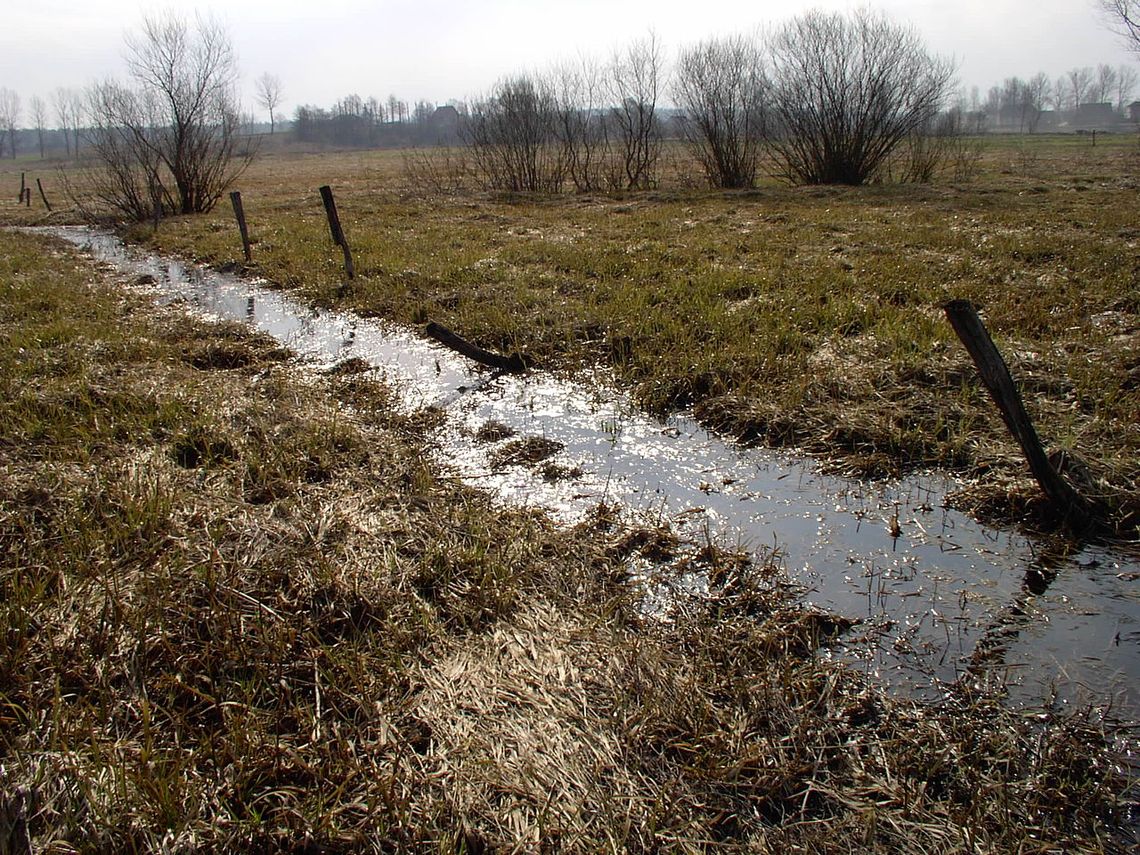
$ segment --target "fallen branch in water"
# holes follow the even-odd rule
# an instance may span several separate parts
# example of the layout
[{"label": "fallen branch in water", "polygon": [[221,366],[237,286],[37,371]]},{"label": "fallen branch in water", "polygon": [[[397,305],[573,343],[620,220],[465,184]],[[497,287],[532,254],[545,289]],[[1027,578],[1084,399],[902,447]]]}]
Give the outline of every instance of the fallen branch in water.
[{"label": "fallen branch in water", "polygon": [[425,329],[427,335],[449,348],[479,363],[510,373],[522,373],[532,364],[532,360],[522,354],[516,353],[505,356],[488,351],[469,342],[451,330],[434,322],[429,322]]}]

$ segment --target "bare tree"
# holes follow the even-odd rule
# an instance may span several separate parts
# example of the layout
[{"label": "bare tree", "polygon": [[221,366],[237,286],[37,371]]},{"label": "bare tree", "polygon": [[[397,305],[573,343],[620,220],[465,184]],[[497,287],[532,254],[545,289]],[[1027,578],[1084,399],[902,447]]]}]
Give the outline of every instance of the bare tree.
[{"label": "bare tree", "polygon": [[42,160],[45,156],[45,130],[47,109],[45,103],[41,97],[34,95],[30,101],[30,113],[37,136],[39,155]]},{"label": "bare tree", "polygon": [[1117,76],[1115,98],[1115,108],[1118,113],[1123,115],[1140,78],[1137,71],[1134,67],[1121,64],[1117,70]]},{"label": "bare tree", "polygon": [[159,17],[144,17],[141,32],[127,37],[127,64],[135,86],[131,88],[110,82],[92,87],[89,100],[92,126],[89,136],[101,167],[95,176],[98,195],[121,213],[139,220],[155,212],[188,214],[209,211],[247,165],[253,153],[237,148],[240,119],[235,92],[237,61],[226,31],[214,21],[198,17],[193,27],[184,19],[171,14]]},{"label": "bare tree", "polygon": [[778,124],[771,140],[780,175],[791,182],[808,184],[861,184],[878,176],[894,149],[913,132],[929,125],[948,95],[954,71],[952,62],[928,54],[915,29],[893,23],[882,14],[861,10],[849,16],[813,11],[794,19],[773,37],[770,50],[773,64],[772,111]]},{"label": "bare tree", "polygon": [[13,160],[16,156],[16,127],[20,120],[21,112],[21,100],[18,93],[5,87],[0,87],[0,152],[2,152],[5,142],[7,142],[10,154]]},{"label": "bare tree", "polygon": [[1051,101],[1053,88],[1049,77],[1043,72],[1039,72],[1026,82],[1026,95],[1028,115],[1028,123],[1027,127],[1030,133],[1035,133],[1042,113]]},{"label": "bare tree", "polygon": [[71,157],[71,132],[70,113],[68,108],[69,94],[72,91],[65,87],[59,87],[52,93],[52,101],[56,116],[56,120],[64,138],[67,156]]},{"label": "bare tree", "polygon": [[995,86],[994,92],[999,92],[997,109],[1000,125],[1006,128],[1016,127],[1019,132],[1035,133],[1042,112],[1051,98],[1052,84],[1044,73],[1039,73],[1027,81],[1017,77],[1005,78],[999,91]]},{"label": "bare tree", "polygon": [[1090,90],[1094,81],[1094,73],[1091,67],[1072,68],[1065,77],[1068,90],[1068,99],[1072,109],[1075,110],[1088,101]]},{"label": "bare tree", "polygon": [[1132,50],[1140,55],[1140,0],[1098,0],[1103,13],[1114,30],[1123,37]]},{"label": "bare tree", "polygon": [[261,75],[255,82],[255,99],[260,106],[268,111],[271,125],[271,135],[275,132],[275,111],[280,104],[283,93],[282,83],[279,77],[266,72]]},{"label": "bare tree", "polygon": [[63,133],[68,156],[78,155],[80,128],[84,119],[86,105],[82,93],[66,87],[58,87],[53,94],[52,99],[60,129]]},{"label": "bare tree", "polygon": [[1024,132],[1028,110],[1028,91],[1024,82],[1017,76],[1005,78],[1000,88],[1000,95],[998,105],[998,124],[1004,127],[1011,127],[1016,124],[1019,132]]},{"label": "bare tree", "polygon": [[556,99],[548,83],[527,75],[502,80],[489,96],[473,103],[462,133],[471,153],[472,167],[489,188],[514,192],[559,192],[565,177],[565,166],[555,130],[557,110]]},{"label": "bare tree", "polygon": [[664,69],[663,48],[656,35],[651,34],[613,55],[610,71],[610,96],[613,103],[610,112],[619,148],[617,162],[610,175],[611,186],[629,189],[648,189],[656,183],[661,141],[657,104]]},{"label": "bare tree", "polygon": [[1053,102],[1055,110],[1059,113],[1073,108],[1071,102],[1071,94],[1067,75],[1061,75],[1055,79],[1053,87]]},{"label": "bare tree", "polygon": [[1000,116],[1002,105],[1003,91],[1001,87],[995,85],[990,87],[982,106],[987,118],[995,125],[1000,124]]},{"label": "bare tree", "polygon": [[754,185],[764,134],[766,85],[759,48],[754,39],[742,35],[705,41],[682,51],[677,64],[674,87],[676,104],[683,110],[684,132],[712,187],[745,188]]},{"label": "bare tree", "polygon": [[1116,92],[1117,80],[1117,69],[1107,64],[1099,64],[1089,87],[1088,100],[1094,103],[1102,103],[1111,102]]},{"label": "bare tree", "polygon": [[415,105],[412,114],[412,121],[421,130],[427,126],[436,110],[435,104],[431,102],[423,100],[418,100]]},{"label": "bare tree", "polygon": [[609,142],[608,126],[601,105],[604,87],[601,66],[591,58],[583,57],[576,62],[557,65],[551,73],[550,78],[556,100],[555,133],[562,146],[565,166],[569,178],[578,192],[589,192],[599,189],[603,183],[603,168],[608,156]]},{"label": "bare tree", "polygon": [[408,104],[391,93],[387,101],[388,109],[388,121],[392,123],[402,123],[408,118]]}]

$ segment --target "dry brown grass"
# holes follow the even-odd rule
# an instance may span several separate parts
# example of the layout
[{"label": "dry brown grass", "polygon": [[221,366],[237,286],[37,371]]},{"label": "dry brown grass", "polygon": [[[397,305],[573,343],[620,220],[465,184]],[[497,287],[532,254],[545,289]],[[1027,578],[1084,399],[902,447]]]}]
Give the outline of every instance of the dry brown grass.
[{"label": "dry brown grass", "polygon": [[[844,621],[797,607],[772,566],[621,521],[606,507],[576,530],[559,530],[541,515],[505,508],[434,470],[425,453],[425,430],[439,414],[397,415],[386,389],[358,367],[316,375],[303,371],[269,342],[235,327],[207,325],[107,286],[103,274],[46,241],[0,232],[0,821],[0,840],[18,851],[566,851],[944,852],[1125,851],[1136,798],[1125,757],[1128,733],[1109,729],[1097,714],[1020,716],[987,697],[953,696],[934,706],[891,698],[819,652]],[[645,613],[646,585],[672,591],[664,614]],[[694,574],[710,582],[705,593],[684,584]]]}]

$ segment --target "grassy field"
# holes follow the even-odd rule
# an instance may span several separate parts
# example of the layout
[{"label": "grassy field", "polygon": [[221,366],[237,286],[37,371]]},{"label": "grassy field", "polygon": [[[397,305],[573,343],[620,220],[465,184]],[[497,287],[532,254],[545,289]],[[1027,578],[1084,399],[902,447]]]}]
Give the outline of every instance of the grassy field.
[{"label": "grassy field", "polygon": [[[668,182],[657,192],[618,196],[500,197],[471,190],[441,197],[408,178],[402,152],[280,153],[259,160],[240,183],[255,243],[251,272],[298,292],[305,299],[412,324],[434,319],[489,348],[528,352],[550,371],[609,363],[647,409],[662,412],[690,406],[705,423],[744,439],[802,447],[853,473],[886,474],[916,467],[942,467],[980,478],[960,500],[983,515],[1018,519],[1037,511],[1019,454],[939,308],[950,297],[975,301],[1014,371],[1045,442],[1090,464],[1094,493],[1104,494],[1123,529],[1140,504],[1140,226],[1140,146],[1133,135],[1099,136],[1094,146],[1088,136],[995,137],[984,140],[971,180],[836,189],[766,186],[751,192],[708,192]],[[228,204],[208,216],[165,221],[156,233],[137,229],[136,238],[214,265],[246,266]],[[341,253],[331,243],[316,187],[333,185],[359,275],[344,289]],[[44,215],[7,206],[1,217],[39,220]]]},{"label": "grassy field", "polygon": [[[669,531],[622,525],[605,506],[576,530],[558,529],[539,514],[501,508],[429,466],[425,445],[436,414],[394,415],[389,392],[366,372],[307,373],[274,344],[239,327],[211,325],[161,307],[50,240],[0,230],[0,752],[0,851],[597,852],[964,852],[1125,851],[1130,794],[1126,733],[1107,730],[1095,713],[1021,715],[963,690],[932,706],[892,698],[816,652],[837,624],[791,603],[767,563],[676,541]],[[663,584],[696,570],[711,579],[708,595],[677,594],[668,621],[645,617],[630,561],[651,558]],[[525,206],[538,224],[543,210],[611,208],[624,203],[575,201]],[[432,226],[427,203],[374,199],[377,211],[419,210]],[[553,362],[586,345],[569,338],[541,352]],[[527,236],[498,228],[519,265]],[[224,221],[202,221],[221,262]],[[378,236],[361,286],[381,279]],[[198,223],[171,223],[161,233],[187,239]],[[312,262],[329,284],[324,300],[336,279],[323,255]],[[742,209],[761,203],[751,198],[705,204]],[[508,203],[480,200],[474,209],[510,212]],[[270,256],[271,234],[261,226],[258,255]],[[278,216],[306,221],[283,199]],[[362,206],[372,197],[359,191],[344,198]],[[539,336],[517,342],[538,350]]]}]

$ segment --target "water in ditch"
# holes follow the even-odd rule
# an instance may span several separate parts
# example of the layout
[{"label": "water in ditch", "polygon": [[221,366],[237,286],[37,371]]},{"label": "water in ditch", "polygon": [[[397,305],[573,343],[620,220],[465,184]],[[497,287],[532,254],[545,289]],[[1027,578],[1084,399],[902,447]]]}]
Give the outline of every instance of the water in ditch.
[{"label": "water in ditch", "polygon": [[[405,328],[305,306],[262,284],[127,248],[112,235],[81,227],[50,231],[130,275],[153,277],[160,300],[183,299],[212,316],[245,321],[322,365],[357,356],[378,368],[401,392],[408,408],[436,405],[449,415],[435,439],[440,459],[464,478],[509,501],[545,510],[570,522],[606,501],[693,534],[768,554],[776,549],[790,578],[812,604],[863,621],[836,654],[896,689],[930,698],[958,681],[1004,684],[1014,703],[1111,704],[1120,718],[1136,721],[1140,704],[1140,555],[1117,548],[1091,545],[1065,554],[1015,531],[990,528],[944,506],[954,482],[936,473],[874,483],[824,475],[813,460],[766,449],[743,448],[710,434],[684,414],[660,421],[638,412],[603,372],[566,379],[535,371],[523,376],[496,376]],[[502,461],[507,442],[536,436],[561,449],[537,468]]]}]

